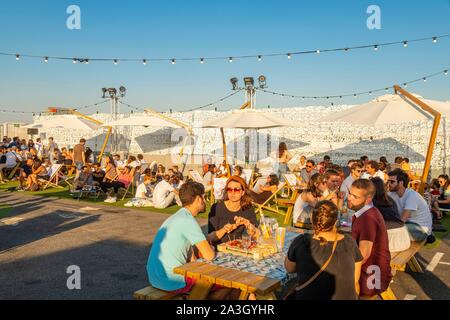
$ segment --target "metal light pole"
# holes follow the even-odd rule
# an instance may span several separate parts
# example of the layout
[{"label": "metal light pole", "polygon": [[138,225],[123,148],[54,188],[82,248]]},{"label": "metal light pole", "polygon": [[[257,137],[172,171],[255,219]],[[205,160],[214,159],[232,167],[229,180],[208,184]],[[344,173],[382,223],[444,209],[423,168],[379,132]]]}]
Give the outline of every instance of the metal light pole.
[{"label": "metal light pole", "polygon": [[[103,94],[102,99],[106,99],[108,93],[111,103],[111,112],[112,120],[115,121],[118,119],[119,109],[119,99],[124,97],[126,94],[126,88],[123,86],[121,86],[118,91],[116,88],[102,88],[102,92]],[[121,150],[119,150],[117,129],[115,127],[113,130],[111,148],[111,153],[116,153]]]},{"label": "metal light pole", "polygon": [[[258,87],[255,86],[255,81],[253,77],[245,77],[243,79],[245,87],[243,88],[238,86],[238,78],[235,77],[230,80],[233,90],[245,90],[245,103],[239,109],[256,109],[256,93],[257,89],[266,89],[267,85],[266,83],[267,79],[264,75],[258,76]],[[244,156],[246,164],[250,161],[250,140],[247,144],[247,139],[246,137],[245,149],[245,156]],[[256,146],[257,150],[256,155],[256,164],[259,160],[259,141],[258,130],[256,130]],[[247,136],[247,130],[244,130],[246,136]]]}]

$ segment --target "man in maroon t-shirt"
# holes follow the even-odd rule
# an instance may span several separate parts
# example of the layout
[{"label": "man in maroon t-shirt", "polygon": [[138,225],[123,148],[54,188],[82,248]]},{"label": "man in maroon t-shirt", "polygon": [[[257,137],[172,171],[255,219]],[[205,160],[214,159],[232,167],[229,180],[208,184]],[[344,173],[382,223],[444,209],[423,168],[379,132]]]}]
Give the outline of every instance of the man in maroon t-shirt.
[{"label": "man in maroon t-shirt", "polygon": [[392,278],[390,263],[390,256],[387,231],[383,217],[376,207],[373,206],[372,201],[375,194],[375,186],[370,180],[364,179],[360,179],[353,182],[348,197],[348,208],[356,212],[353,217],[352,232],[352,236],[356,241],[363,256],[363,262],[360,279],[360,296],[365,297],[370,297],[386,291]]}]

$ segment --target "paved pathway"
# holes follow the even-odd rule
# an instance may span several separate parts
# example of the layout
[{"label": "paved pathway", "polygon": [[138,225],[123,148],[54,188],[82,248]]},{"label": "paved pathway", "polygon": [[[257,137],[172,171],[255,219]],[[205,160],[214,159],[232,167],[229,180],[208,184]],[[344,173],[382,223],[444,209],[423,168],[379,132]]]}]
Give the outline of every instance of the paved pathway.
[{"label": "paved pathway", "polygon": [[[154,235],[168,215],[144,211],[93,204],[79,203],[69,200],[25,196],[19,193],[8,193],[0,192],[0,203],[8,203],[14,207],[0,226],[0,299],[132,299],[132,293],[146,285],[147,281],[145,267],[149,251]],[[446,238],[438,248],[433,250],[421,249],[419,260],[424,267],[429,269],[424,274],[398,273],[392,288],[399,299],[450,299],[450,239]],[[73,265],[79,266],[81,270],[81,290],[68,290],[66,283],[69,276],[66,272],[67,268]],[[200,219],[202,226],[206,226],[206,220]]]}]

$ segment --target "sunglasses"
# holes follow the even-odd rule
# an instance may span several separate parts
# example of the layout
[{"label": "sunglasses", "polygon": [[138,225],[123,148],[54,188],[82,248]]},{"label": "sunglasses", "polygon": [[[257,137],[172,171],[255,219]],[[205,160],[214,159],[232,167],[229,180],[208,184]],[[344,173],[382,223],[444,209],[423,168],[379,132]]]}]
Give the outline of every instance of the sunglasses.
[{"label": "sunglasses", "polygon": [[242,189],[240,188],[227,188],[227,192],[230,193],[237,193],[242,191]]}]

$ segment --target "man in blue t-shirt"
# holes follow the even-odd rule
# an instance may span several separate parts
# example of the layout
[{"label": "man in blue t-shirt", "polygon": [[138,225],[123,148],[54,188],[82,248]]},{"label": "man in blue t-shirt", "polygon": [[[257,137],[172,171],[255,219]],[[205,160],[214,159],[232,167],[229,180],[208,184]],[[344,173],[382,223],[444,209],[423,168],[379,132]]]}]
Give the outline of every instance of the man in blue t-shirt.
[{"label": "man in blue t-shirt", "polygon": [[194,182],[186,182],[180,189],[179,194],[183,207],[175,214],[166,220],[161,227],[155,237],[150,253],[147,264],[147,271],[149,280],[152,286],[159,289],[167,291],[189,291],[193,284],[187,283],[184,277],[173,272],[174,268],[181,266],[189,262],[194,258],[192,252],[197,249],[201,257],[209,261],[214,259],[215,253],[207,241],[205,236],[195,218],[200,213],[205,212],[206,206],[204,196],[204,185]]}]

